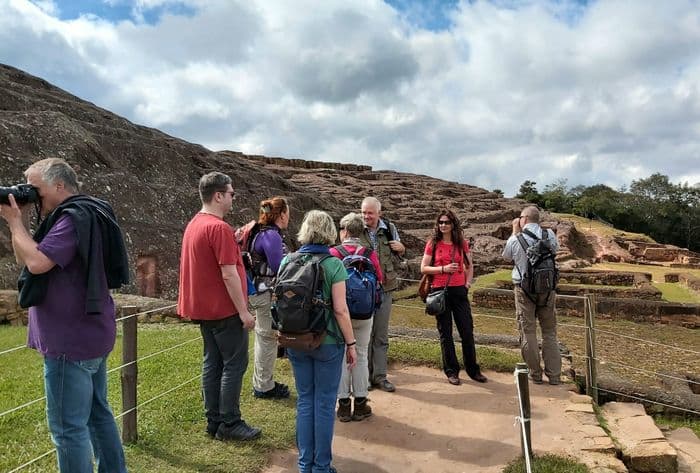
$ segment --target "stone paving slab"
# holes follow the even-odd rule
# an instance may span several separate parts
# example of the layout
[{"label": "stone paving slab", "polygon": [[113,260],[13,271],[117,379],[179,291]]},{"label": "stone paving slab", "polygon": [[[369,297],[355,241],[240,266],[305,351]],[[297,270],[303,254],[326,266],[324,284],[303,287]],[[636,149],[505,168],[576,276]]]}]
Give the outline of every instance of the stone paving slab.
[{"label": "stone paving slab", "polygon": [[700,473],[700,440],[691,429],[684,427],[666,433],[666,437],[671,444],[678,451],[678,469],[679,473]]},{"label": "stone paving slab", "polygon": [[622,452],[623,457],[631,472],[638,473],[676,473],[678,469],[677,452],[665,438],[650,416],[648,416],[640,404],[611,402],[602,406],[602,412],[612,436],[618,444]]}]

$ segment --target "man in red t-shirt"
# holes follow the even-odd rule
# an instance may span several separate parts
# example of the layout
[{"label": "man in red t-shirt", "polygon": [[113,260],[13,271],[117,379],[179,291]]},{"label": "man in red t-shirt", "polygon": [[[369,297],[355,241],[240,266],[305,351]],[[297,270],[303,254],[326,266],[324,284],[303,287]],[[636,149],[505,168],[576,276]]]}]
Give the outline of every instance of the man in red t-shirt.
[{"label": "man in red t-shirt", "polygon": [[200,178],[199,191],[202,207],[187,225],[183,237],[180,266],[178,314],[199,323],[204,345],[202,381],[207,423],[207,434],[219,440],[249,440],[259,437],[261,430],[248,425],[242,420],[239,403],[243,376],[246,371],[248,362],[248,331],[255,327],[255,320],[247,308],[247,292],[245,272],[239,248],[235,241],[233,230],[222,218],[231,210],[234,193],[229,176],[218,172],[212,172]]}]

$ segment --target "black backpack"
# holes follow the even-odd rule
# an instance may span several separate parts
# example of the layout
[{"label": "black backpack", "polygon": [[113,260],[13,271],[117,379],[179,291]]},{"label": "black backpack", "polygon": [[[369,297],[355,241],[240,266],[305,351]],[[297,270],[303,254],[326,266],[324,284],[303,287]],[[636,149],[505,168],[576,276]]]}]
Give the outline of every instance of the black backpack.
[{"label": "black backpack", "polygon": [[326,332],[331,309],[331,302],[323,299],[324,272],[320,262],[332,256],[328,254],[296,253],[288,254],[286,263],[278,273],[272,296],[272,308],[273,328],[278,329],[278,339],[280,346],[307,351],[317,348],[322,342]]},{"label": "black backpack", "polygon": [[558,269],[556,265],[555,258],[556,254],[549,241],[545,230],[541,228],[541,236],[538,237],[527,229],[522,231],[535,240],[530,246],[522,235],[518,233],[517,238],[521,246],[526,253],[527,257],[527,266],[525,274],[521,275],[520,287],[529,295],[547,294],[556,289],[559,277]]}]

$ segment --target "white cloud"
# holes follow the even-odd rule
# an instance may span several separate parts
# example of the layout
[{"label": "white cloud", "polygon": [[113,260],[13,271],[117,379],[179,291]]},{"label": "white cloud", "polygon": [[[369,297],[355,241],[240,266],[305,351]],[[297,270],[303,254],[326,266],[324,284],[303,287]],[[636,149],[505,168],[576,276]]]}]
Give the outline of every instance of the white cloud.
[{"label": "white cloud", "polygon": [[[325,0],[247,2],[228,0],[130,0],[135,21],[110,21],[89,14],[68,22],[56,19],[62,2],[10,0],[0,16],[0,61],[21,68],[125,117],[215,149],[232,149],[250,153],[358,163],[432,175],[514,194],[525,179],[535,180],[540,188],[563,177],[570,185],[604,183],[616,188],[659,171],[674,181],[700,182],[700,49],[700,13],[694,0],[668,0],[662,9],[652,2],[601,0],[584,5],[574,1],[462,2],[450,15],[450,30],[428,31],[408,22],[416,13],[402,15],[380,0]],[[155,24],[146,24],[138,17],[151,9],[178,5],[192,8],[188,15],[163,14]]]}]

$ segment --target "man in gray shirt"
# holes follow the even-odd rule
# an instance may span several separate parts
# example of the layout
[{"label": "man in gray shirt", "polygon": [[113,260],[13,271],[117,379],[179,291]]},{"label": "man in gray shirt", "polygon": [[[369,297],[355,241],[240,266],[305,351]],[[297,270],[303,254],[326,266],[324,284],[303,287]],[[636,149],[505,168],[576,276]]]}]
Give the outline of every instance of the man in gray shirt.
[{"label": "man in gray shirt", "polygon": [[554,290],[540,294],[529,294],[519,285],[526,273],[528,263],[526,251],[517,237],[522,236],[529,247],[537,241],[523,230],[542,238],[546,238],[555,253],[558,249],[558,241],[553,231],[548,228],[545,232],[539,225],[540,217],[538,207],[530,206],[523,209],[520,216],[512,221],[512,234],[507,241],[502,256],[506,259],[514,262],[512,277],[514,287],[516,314],[519,326],[521,350],[522,356],[529,368],[530,376],[534,383],[541,384],[543,379],[537,335],[537,320],[539,320],[542,336],[542,357],[544,361],[544,373],[552,385],[560,384],[561,364],[556,328],[555,301],[556,295]]}]

